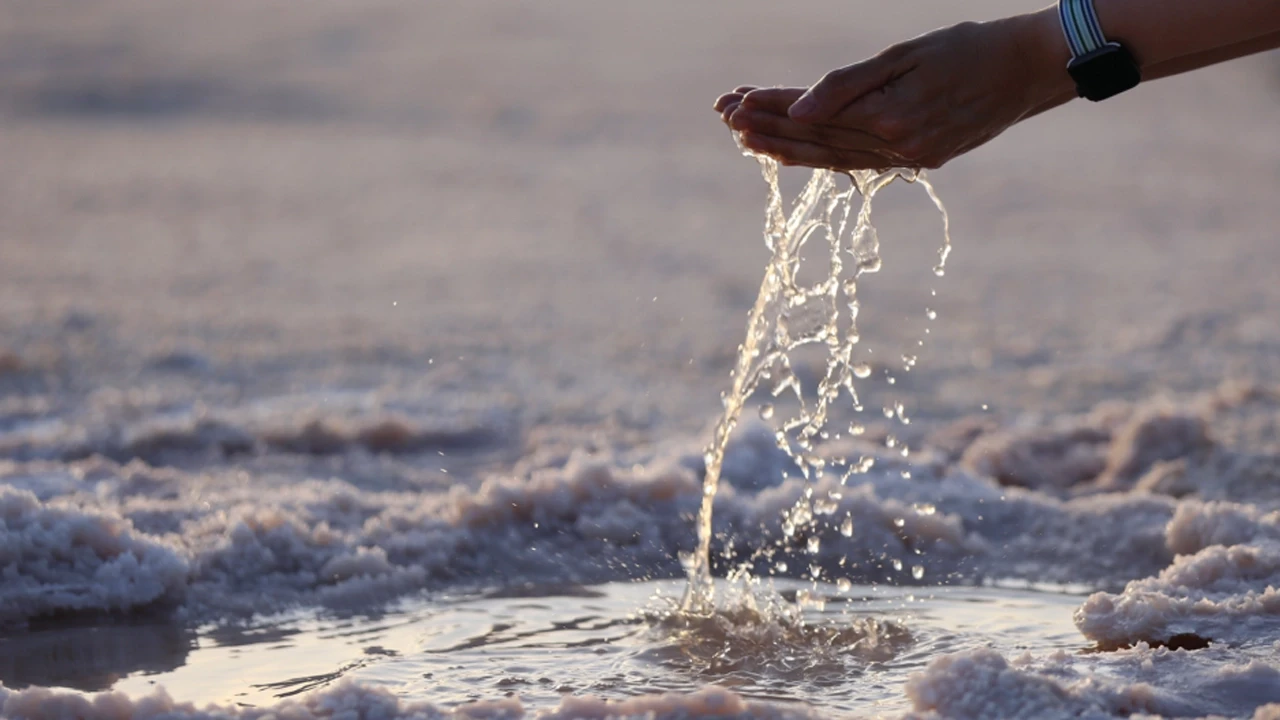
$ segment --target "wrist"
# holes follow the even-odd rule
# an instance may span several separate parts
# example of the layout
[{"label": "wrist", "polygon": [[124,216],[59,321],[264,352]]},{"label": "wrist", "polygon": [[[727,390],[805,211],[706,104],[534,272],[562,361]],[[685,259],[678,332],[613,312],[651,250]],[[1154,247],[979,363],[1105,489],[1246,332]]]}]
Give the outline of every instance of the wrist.
[{"label": "wrist", "polygon": [[1072,55],[1063,33],[1055,6],[1052,6],[1036,12],[1009,17],[1002,21],[1008,23],[1008,29],[1014,40],[1017,54],[1021,58],[1022,84],[1026,90],[1029,103],[1035,107],[1067,102],[1077,96],[1075,84],[1067,70]]}]

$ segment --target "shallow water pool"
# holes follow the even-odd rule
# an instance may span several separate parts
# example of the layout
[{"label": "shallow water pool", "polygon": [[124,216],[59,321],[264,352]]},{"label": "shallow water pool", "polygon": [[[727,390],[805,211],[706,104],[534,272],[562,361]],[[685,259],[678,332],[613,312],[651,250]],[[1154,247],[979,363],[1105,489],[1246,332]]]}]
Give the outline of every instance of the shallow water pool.
[{"label": "shallow water pool", "polygon": [[1073,652],[1087,647],[1070,618],[1081,597],[1069,593],[998,587],[951,587],[837,586],[784,581],[723,593],[715,615],[691,620],[671,614],[684,588],[683,580],[582,586],[520,587],[473,595],[411,600],[378,617],[340,618],[296,614],[238,627],[206,627],[190,633],[165,622],[40,628],[0,640],[6,657],[23,659],[0,669],[0,680],[10,687],[49,685],[89,690],[116,689],[138,697],[162,685],[175,699],[264,707],[348,677],[443,706],[515,695],[531,708],[556,706],[565,694],[586,693],[611,699],[664,691],[690,691],[715,683],[750,698],[801,702],[841,714],[894,714],[907,706],[902,687],[907,677],[941,654],[989,646],[1008,656],[1061,649]]}]

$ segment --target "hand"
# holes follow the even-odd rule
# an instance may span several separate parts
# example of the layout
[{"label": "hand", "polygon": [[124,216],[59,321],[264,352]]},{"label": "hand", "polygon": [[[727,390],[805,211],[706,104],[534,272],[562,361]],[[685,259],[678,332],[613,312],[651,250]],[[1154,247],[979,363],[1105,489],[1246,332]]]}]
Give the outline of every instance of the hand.
[{"label": "hand", "polygon": [[[718,99],[715,106],[731,129],[740,131],[743,145],[753,151],[774,157],[783,165],[801,165],[846,170],[867,168],[881,170],[894,166],[905,167],[905,162],[893,154],[887,143],[858,130],[803,125],[790,119],[787,114],[790,107],[807,92],[805,88],[756,88],[752,86],[742,86]],[[831,155],[829,163],[812,160],[809,144]],[[792,140],[802,148],[791,150]]]},{"label": "hand", "polygon": [[1053,13],[1042,12],[986,23],[966,23],[938,30],[890,48],[868,60],[830,72],[811,89],[740,87],[720,98],[715,105],[731,128],[741,132],[744,146],[776,158],[783,163],[835,169],[934,168],[990,140],[1021,119],[1075,97],[1065,66],[1069,54]]}]

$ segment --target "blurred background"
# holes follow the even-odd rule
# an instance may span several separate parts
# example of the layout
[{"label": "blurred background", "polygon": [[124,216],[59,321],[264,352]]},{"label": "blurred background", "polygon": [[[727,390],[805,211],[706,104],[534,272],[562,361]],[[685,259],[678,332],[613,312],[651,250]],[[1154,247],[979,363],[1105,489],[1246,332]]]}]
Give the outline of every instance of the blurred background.
[{"label": "blurred background", "polygon": [[[738,83],[807,85],[827,71],[936,26],[1034,9],[1023,2],[712,1],[589,2],[578,0],[427,2],[74,2],[0,2],[0,430],[28,438],[8,441],[6,456],[40,455],[32,424],[53,419],[83,427],[213,409],[389,408],[442,431],[440,446],[475,451],[503,466],[550,440],[629,446],[705,431],[712,422],[768,256],[760,238],[765,190],[754,162],[740,156],[710,104]],[[865,282],[864,338],[887,363],[921,336],[926,305],[940,313],[914,371],[891,389],[921,418],[943,420],[980,411],[1011,415],[1079,410],[1103,400],[1209,387],[1228,377],[1273,378],[1280,364],[1277,300],[1280,62],[1266,55],[1154,84],[1101,105],[1079,102],[1031,121],[932,176],[951,217],[956,248],[944,282],[930,274],[942,227],[922,188],[894,185],[876,202],[886,270]],[[784,180],[794,190],[808,174],[792,168]]]}]

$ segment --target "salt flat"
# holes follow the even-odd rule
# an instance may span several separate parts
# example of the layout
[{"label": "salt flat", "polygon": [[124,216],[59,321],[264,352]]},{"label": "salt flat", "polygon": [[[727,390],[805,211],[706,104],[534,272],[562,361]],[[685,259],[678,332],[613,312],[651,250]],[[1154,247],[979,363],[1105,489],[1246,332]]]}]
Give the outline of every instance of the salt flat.
[{"label": "salt flat", "polygon": [[[172,600],[203,623],[289,606],[360,606],[466,579],[501,584],[517,568],[557,582],[562,555],[503,556],[504,537],[488,532],[508,491],[478,489],[488,477],[541,477],[522,498],[536,508],[576,492],[596,506],[600,527],[651,527],[652,545],[599,555],[582,580],[598,582],[674,574],[698,452],[713,423],[767,254],[760,237],[765,187],[710,108],[715,96],[739,84],[809,84],[824,72],[938,25],[1026,10],[1021,3],[719,2],[594,3],[574,1],[160,3],[153,0],[93,4],[0,2],[0,474],[24,539],[41,547],[40,522],[125,529],[153,587],[117,585],[111,595],[75,594],[77,574],[99,566],[69,564],[59,584],[19,563],[27,597],[0,597],[0,613],[17,617]],[[1112,591],[1224,539],[1189,536],[1191,521],[1251,528],[1227,545],[1267,548],[1280,358],[1277,111],[1280,107],[1280,62],[1271,54],[1155,83],[1100,105],[1078,102],[1030,121],[931,176],[951,215],[955,248],[937,299],[927,296],[941,228],[923,191],[891,186],[875,204],[886,269],[864,284],[863,337],[887,366],[919,337],[926,305],[939,312],[917,366],[894,386],[872,385],[868,405],[901,399],[917,420],[907,436],[941,478],[967,475],[938,505],[951,524],[918,531],[940,545],[937,570],[1081,582]],[[875,519],[928,498],[887,475],[853,509]],[[729,497],[728,521],[749,543],[775,537],[745,529],[785,503],[780,498]],[[743,488],[778,480],[766,442],[744,441],[737,455]],[[264,606],[235,566],[265,546],[277,555]],[[1003,530],[973,500],[1008,484],[1027,487]],[[426,522],[480,558],[424,557],[436,544],[407,535]],[[1203,419],[1209,438],[1150,421],[1165,396],[1174,416]],[[1091,627],[1125,641],[1125,614],[1089,604]],[[1151,477],[1144,496],[1128,491],[1159,462],[1185,462],[1184,475]],[[373,585],[329,587],[310,575],[325,567]],[[606,481],[567,456],[591,451],[604,459]],[[824,554],[878,552],[861,536]],[[1097,556],[1103,535],[1123,545],[1112,564]],[[307,541],[291,550],[271,544],[284,527]],[[1211,498],[1237,504],[1231,512],[1185,504]],[[119,546],[94,551],[116,574]],[[321,521],[338,533],[333,545],[314,533]],[[597,532],[547,510],[573,532]],[[235,546],[239,520],[256,540]],[[854,580],[893,581],[871,568]],[[1263,593],[1268,575],[1241,586]]]}]

